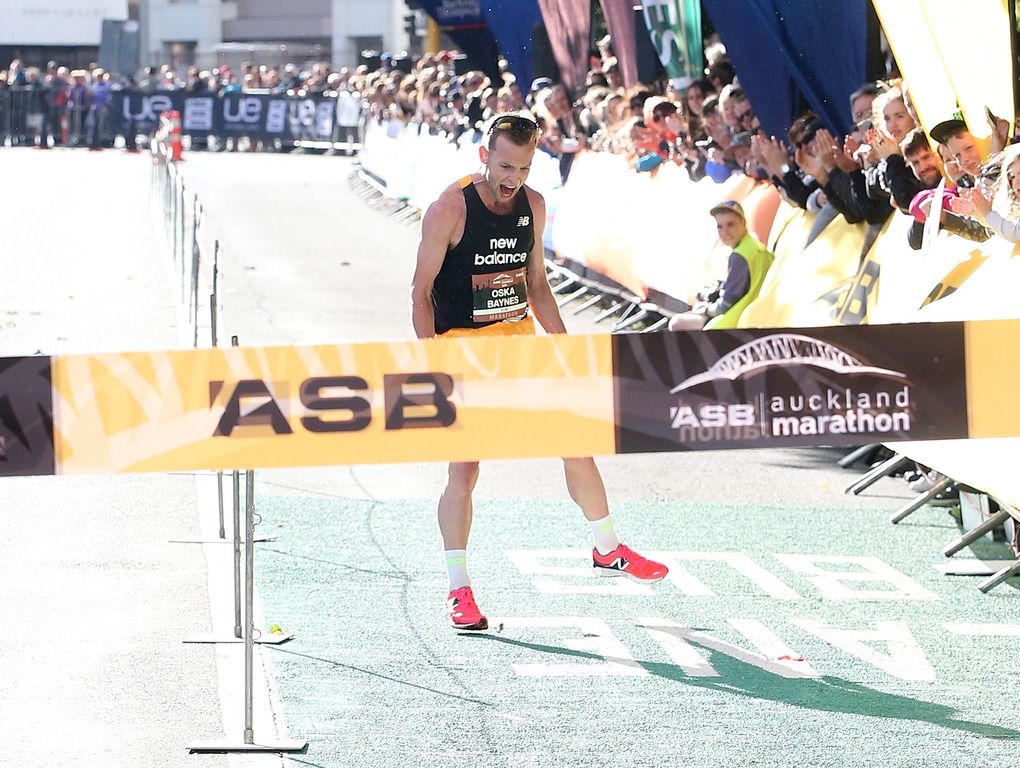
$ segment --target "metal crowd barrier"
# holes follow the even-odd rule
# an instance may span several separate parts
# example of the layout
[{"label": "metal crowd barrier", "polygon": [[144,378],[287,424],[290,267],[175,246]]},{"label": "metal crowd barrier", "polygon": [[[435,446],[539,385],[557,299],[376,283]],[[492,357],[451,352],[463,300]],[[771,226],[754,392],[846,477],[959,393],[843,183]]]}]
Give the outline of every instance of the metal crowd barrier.
[{"label": "metal crowd barrier", "polygon": [[[269,632],[260,631],[254,624],[254,543],[275,538],[256,535],[255,528],[260,518],[256,513],[254,492],[255,470],[244,470],[244,519],[241,518],[241,470],[232,471],[233,521],[228,539],[225,515],[223,472],[217,472],[218,537],[211,539],[177,539],[174,543],[233,544],[229,549],[233,579],[233,633],[229,635],[203,635],[184,639],[185,643],[215,644],[242,643],[244,648],[243,671],[243,730],[239,738],[196,742],[187,746],[190,753],[277,753],[302,751],[307,745],[306,740],[281,738],[274,734],[254,734],[254,645],[277,645],[294,637],[273,627]],[[207,258],[202,230],[203,208],[198,196],[187,188],[183,177],[164,141],[154,141],[152,145],[152,196],[179,283],[175,283],[180,307],[187,312],[187,322],[195,349],[200,346],[200,330],[208,330],[210,346],[219,346],[223,324],[220,315],[220,242],[212,240],[212,259]],[[201,311],[205,295],[208,299],[208,327]],[[232,335],[231,346],[238,346],[238,336]]]}]

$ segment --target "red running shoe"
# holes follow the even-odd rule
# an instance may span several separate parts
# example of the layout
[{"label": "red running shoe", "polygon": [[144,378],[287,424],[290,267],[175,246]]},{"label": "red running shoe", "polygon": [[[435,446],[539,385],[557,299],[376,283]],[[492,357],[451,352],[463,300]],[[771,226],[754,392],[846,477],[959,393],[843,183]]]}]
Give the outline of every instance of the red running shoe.
[{"label": "red running shoe", "polygon": [[481,613],[476,604],[470,587],[463,587],[449,592],[446,604],[450,625],[454,628],[460,630],[486,630],[488,626],[487,618]]},{"label": "red running shoe", "polygon": [[606,555],[600,554],[597,549],[593,549],[593,573],[598,576],[606,576],[611,577],[622,576],[640,583],[649,583],[659,581],[667,575],[668,569],[665,565],[648,559],[637,553],[625,545],[621,545]]}]

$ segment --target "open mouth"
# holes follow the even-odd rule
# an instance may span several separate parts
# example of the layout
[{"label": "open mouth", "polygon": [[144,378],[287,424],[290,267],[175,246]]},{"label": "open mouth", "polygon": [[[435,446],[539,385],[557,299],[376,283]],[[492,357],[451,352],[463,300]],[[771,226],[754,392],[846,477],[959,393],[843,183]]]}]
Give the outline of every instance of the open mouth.
[{"label": "open mouth", "polygon": [[516,185],[512,185],[500,184],[498,188],[499,194],[504,198],[508,198],[512,197],[515,193],[517,189]]}]

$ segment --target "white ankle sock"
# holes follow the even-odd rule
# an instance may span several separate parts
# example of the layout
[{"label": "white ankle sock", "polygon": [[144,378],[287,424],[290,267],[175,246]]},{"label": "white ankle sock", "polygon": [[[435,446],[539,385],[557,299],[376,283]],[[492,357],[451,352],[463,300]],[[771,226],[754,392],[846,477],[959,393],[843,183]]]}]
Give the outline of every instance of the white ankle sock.
[{"label": "white ankle sock", "polygon": [[603,555],[607,554],[619,546],[621,543],[615,532],[610,515],[596,521],[589,521],[592,529],[595,547],[599,553]]},{"label": "white ankle sock", "polygon": [[448,573],[450,591],[464,587],[470,586],[471,583],[468,575],[466,561],[466,550],[462,549],[456,550],[445,550],[445,557]]}]

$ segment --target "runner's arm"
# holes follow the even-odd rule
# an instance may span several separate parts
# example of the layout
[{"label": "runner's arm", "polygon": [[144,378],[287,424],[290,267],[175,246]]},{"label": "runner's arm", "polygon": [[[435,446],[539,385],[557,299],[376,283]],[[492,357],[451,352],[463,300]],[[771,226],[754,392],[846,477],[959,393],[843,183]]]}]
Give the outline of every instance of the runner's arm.
[{"label": "runner's arm", "polygon": [[543,235],[545,227],[546,213],[544,200],[540,194],[526,188],[532,210],[535,239],[535,244],[528,258],[528,301],[536,318],[547,333],[566,333],[566,328],[561,317],[557,303],[548,282],[544,261]]},{"label": "runner's arm", "polygon": [[463,199],[459,191],[455,198],[448,190],[429,207],[422,221],[422,230],[415,271],[411,286],[411,313],[414,330],[417,338],[431,338],[435,336],[435,320],[432,298],[433,283],[441,268],[447,251],[460,220],[467,213],[463,209]]}]

